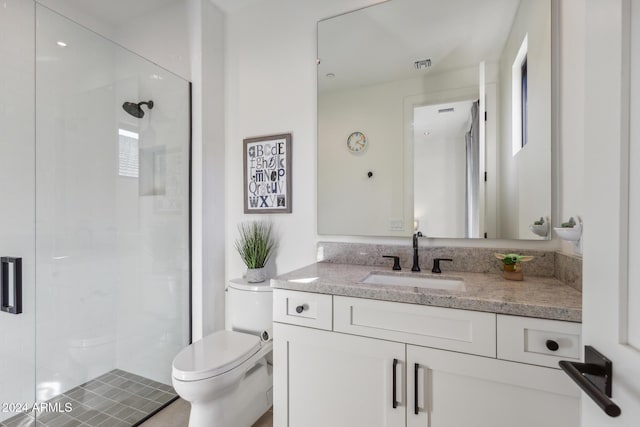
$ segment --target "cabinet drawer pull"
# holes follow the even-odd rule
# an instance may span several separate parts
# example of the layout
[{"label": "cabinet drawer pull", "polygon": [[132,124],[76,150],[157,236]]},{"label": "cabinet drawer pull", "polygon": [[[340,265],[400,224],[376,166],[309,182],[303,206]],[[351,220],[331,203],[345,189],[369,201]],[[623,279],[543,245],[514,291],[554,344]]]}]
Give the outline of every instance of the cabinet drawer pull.
[{"label": "cabinet drawer pull", "polygon": [[415,362],[414,367],[414,414],[417,415],[419,414],[419,397],[418,399],[419,387],[418,385],[419,381],[419,364]]},{"label": "cabinet drawer pull", "polygon": [[397,375],[397,369],[398,359],[393,358],[393,363],[392,385],[393,388],[392,391],[392,406],[395,410],[396,409],[398,404],[397,399],[396,391]]},{"label": "cabinet drawer pull", "polygon": [[296,312],[299,314],[303,312],[305,310],[306,306],[304,305],[300,305],[296,307]]},{"label": "cabinet drawer pull", "polygon": [[546,347],[551,351],[556,351],[559,349],[559,345],[557,341],[553,340],[547,340],[546,343]]}]

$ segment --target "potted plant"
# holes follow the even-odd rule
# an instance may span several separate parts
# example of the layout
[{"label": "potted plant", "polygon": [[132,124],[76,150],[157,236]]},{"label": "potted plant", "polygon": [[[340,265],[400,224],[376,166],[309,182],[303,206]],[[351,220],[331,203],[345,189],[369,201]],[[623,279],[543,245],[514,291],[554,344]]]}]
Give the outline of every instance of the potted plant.
[{"label": "potted plant", "polygon": [[506,254],[496,253],[496,258],[502,260],[503,264],[503,275],[505,279],[523,281],[523,274],[521,266],[521,262],[525,262],[530,261],[535,257],[531,256],[525,256],[513,253]]},{"label": "potted plant", "polygon": [[238,227],[240,237],[235,241],[235,245],[243,261],[247,267],[246,278],[248,282],[253,283],[265,282],[267,275],[265,266],[273,252],[275,248],[275,241],[272,234],[272,224],[264,221],[252,221],[241,223]]}]

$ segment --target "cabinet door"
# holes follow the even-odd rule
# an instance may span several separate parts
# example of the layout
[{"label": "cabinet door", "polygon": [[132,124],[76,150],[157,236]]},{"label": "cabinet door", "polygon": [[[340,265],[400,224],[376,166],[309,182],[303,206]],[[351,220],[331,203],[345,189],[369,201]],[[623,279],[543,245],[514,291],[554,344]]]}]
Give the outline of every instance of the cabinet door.
[{"label": "cabinet door", "polygon": [[[377,427],[405,427],[406,417],[405,366],[405,344],[396,343],[276,323],[274,327],[274,427],[351,427],[358,426]],[[394,389],[396,403],[394,408]]]},{"label": "cabinet door", "polygon": [[553,369],[493,359],[407,345],[407,375],[408,381],[407,427],[514,427],[579,427],[579,393],[561,371]]}]

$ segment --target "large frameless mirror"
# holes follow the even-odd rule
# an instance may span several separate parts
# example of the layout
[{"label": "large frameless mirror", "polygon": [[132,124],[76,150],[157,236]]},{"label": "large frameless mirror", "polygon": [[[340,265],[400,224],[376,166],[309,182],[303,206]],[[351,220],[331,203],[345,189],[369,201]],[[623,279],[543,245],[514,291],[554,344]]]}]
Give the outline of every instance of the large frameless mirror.
[{"label": "large frameless mirror", "polygon": [[551,0],[450,0],[393,0],[318,22],[318,233],[336,235],[407,236],[419,230],[427,237],[458,238],[548,239],[550,235],[551,207]]}]

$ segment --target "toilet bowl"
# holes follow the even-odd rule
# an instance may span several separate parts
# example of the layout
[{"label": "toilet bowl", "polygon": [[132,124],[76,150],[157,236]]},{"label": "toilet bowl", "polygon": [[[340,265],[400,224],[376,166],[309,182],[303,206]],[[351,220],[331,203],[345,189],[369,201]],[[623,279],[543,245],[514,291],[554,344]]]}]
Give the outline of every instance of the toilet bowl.
[{"label": "toilet bowl", "polygon": [[272,349],[271,337],[261,334],[271,328],[272,294],[268,284],[259,285],[249,284],[241,280],[236,280],[229,283],[227,303],[228,311],[237,313],[231,316],[231,330],[218,331],[195,342],[184,349],[174,358],[172,369],[172,381],[175,392],[191,404],[189,427],[250,427],[272,406],[272,366],[269,361]]}]

